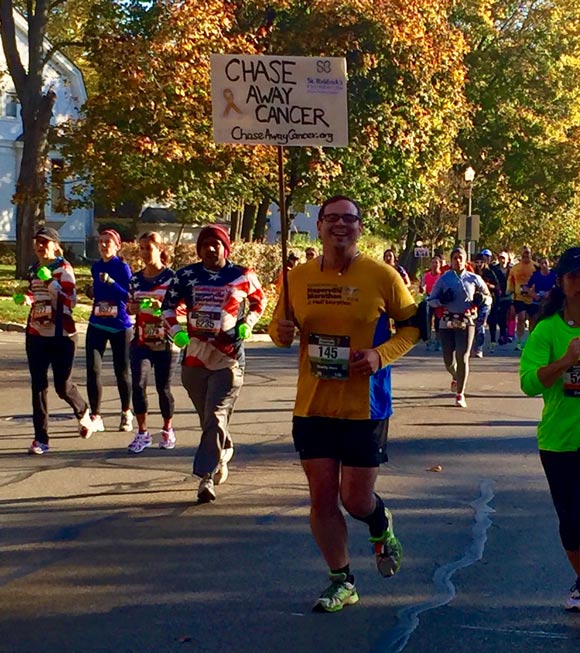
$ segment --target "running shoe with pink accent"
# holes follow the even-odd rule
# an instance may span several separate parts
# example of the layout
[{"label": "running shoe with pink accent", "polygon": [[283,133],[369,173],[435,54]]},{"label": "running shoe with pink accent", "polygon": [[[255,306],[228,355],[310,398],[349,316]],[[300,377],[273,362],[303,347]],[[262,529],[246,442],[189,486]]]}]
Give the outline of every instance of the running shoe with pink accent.
[{"label": "running shoe with pink accent", "polygon": [[159,443],[159,449],[170,450],[175,448],[176,440],[175,434],[173,428],[167,430],[163,429],[161,432],[161,440]]}]

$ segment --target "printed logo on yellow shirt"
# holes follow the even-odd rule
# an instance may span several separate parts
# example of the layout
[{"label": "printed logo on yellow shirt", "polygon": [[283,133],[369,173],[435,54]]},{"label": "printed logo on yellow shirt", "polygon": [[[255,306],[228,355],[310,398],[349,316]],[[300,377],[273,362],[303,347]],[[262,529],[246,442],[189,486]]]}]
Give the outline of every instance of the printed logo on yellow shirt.
[{"label": "printed logo on yellow shirt", "polygon": [[360,289],[352,286],[343,286],[332,284],[315,284],[307,286],[307,304],[343,305],[350,305],[359,301]]}]

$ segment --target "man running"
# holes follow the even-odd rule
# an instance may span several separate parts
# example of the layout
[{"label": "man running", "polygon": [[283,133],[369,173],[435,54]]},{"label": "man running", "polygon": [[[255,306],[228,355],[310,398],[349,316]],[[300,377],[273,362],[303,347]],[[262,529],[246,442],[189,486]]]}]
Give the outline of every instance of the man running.
[{"label": "man running", "polygon": [[[485,338],[485,328],[493,313],[495,319],[495,312],[497,304],[496,300],[499,282],[494,272],[489,266],[488,262],[491,258],[491,254],[488,256],[482,252],[476,255],[474,261],[475,273],[479,275],[485,282],[490,292],[490,305],[482,304],[477,309],[476,327],[473,350],[473,354],[479,358],[483,358],[483,349]],[[495,338],[495,327],[493,333],[490,331],[490,351],[494,352]],[[482,250],[485,252],[490,250]]]},{"label": "man running", "polygon": [[[200,231],[197,241],[197,252],[201,261],[178,270],[166,293],[162,308],[174,342],[186,345],[182,366],[182,382],[199,416],[202,431],[201,440],[194,459],[193,474],[201,478],[197,496],[200,503],[216,500],[215,487],[226,480],[228,473],[228,463],[232,458],[234,450],[229,424],[234,407],[242,387],[245,358],[243,342],[248,336],[264,310],[266,303],[265,296],[254,270],[229,262],[230,241],[226,230],[216,225],[209,225]],[[187,309],[187,336],[176,318],[176,308],[183,300]]]},{"label": "man running", "polygon": [[[324,202],[319,211],[317,226],[322,245],[322,255],[292,270],[288,278],[290,315],[284,315],[284,295],[280,298],[269,328],[270,337],[279,346],[291,346],[297,326],[300,332],[299,375],[293,422],[293,439],[309,484],[311,506],[310,517],[311,530],[330,571],[330,584],[315,603],[316,612],[335,612],[360,600],[349,564],[346,523],[338,499],[350,515],[368,525],[379,571],[385,578],[394,575],[401,565],[402,548],[394,533],[392,515],[374,489],[380,463],[387,395],[384,384],[384,368],[406,353],[419,340],[419,329],[412,323],[417,308],[398,271],[358,252],[357,244],[363,227],[359,204],[346,196],[334,196]],[[389,318],[396,320],[396,334],[389,339]]]},{"label": "man running", "polygon": [[497,321],[490,319],[488,322],[490,330],[490,335],[493,334],[491,339],[492,343],[495,341],[496,327],[499,327],[499,334],[498,345],[504,345],[508,343],[508,317],[511,307],[511,301],[510,296],[507,292],[507,280],[512,266],[509,254],[505,251],[498,253],[497,263],[492,263],[490,267],[496,276],[499,283],[497,297]]},{"label": "man running", "polygon": [[516,340],[515,351],[522,351],[524,344],[525,324],[527,318],[531,329],[536,307],[533,304],[533,298],[528,285],[528,281],[537,268],[532,259],[531,249],[525,245],[522,249],[520,262],[513,266],[509,273],[507,285],[507,293],[513,293],[513,303],[516,316]]}]

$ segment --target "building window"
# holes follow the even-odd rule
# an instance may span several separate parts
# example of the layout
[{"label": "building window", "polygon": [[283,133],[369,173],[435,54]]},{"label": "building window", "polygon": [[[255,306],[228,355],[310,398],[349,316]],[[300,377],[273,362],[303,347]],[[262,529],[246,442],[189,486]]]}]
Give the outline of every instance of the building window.
[{"label": "building window", "polygon": [[51,159],[51,204],[53,213],[67,213],[67,205],[65,191],[65,182],[64,161],[61,159]]},{"label": "building window", "polygon": [[13,92],[6,92],[4,95],[4,116],[10,118],[18,118],[19,110],[19,102],[17,94]]}]

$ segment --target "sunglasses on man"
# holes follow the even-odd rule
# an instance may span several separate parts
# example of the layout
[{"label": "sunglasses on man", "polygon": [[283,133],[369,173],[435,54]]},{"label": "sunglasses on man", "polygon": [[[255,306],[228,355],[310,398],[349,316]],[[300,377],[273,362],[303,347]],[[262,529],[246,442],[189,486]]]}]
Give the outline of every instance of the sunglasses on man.
[{"label": "sunglasses on man", "polygon": [[342,214],[332,213],[322,215],[322,220],[329,223],[337,223],[341,218],[345,224],[352,224],[362,219],[357,215],[348,213]]}]

